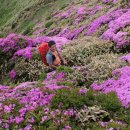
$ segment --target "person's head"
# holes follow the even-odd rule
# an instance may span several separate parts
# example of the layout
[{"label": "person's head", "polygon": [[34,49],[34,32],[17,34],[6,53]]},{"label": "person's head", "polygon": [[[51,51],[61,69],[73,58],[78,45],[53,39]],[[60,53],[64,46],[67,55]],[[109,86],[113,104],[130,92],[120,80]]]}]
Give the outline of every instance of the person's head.
[{"label": "person's head", "polygon": [[56,51],[56,45],[55,41],[49,41],[48,44],[49,48],[52,52]]}]

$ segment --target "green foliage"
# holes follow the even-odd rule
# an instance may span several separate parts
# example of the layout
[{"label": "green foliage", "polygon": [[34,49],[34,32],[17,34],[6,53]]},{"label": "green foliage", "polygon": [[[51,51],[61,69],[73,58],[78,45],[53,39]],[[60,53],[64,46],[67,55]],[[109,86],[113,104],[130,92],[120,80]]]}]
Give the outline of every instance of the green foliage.
[{"label": "green foliage", "polygon": [[41,72],[39,75],[39,78],[37,78],[41,81],[43,81],[46,77],[46,73],[45,72]]},{"label": "green foliage", "polygon": [[52,100],[51,104],[51,108],[58,108],[59,104],[62,103],[62,104],[61,108],[64,109],[73,108],[71,107],[81,108],[85,103],[86,105],[87,100],[86,102],[86,97],[87,96],[78,94],[78,89],[68,90],[70,89],[64,88],[63,89],[57,90],[55,95],[53,99]]},{"label": "green foliage", "polygon": [[23,35],[28,35],[26,34],[31,35],[33,31],[34,23],[29,23],[29,25],[28,25],[23,33]]},{"label": "green foliage", "polygon": [[113,129],[120,128],[122,130],[128,130],[128,129],[124,127],[127,127],[121,124],[117,124],[116,122],[112,122],[108,124],[108,128],[115,128]]},{"label": "green foliage", "polygon": [[39,79],[39,76],[40,74],[45,72],[45,67],[43,63],[41,62],[43,61],[38,61],[33,59],[29,60],[26,59],[21,57],[18,57],[15,62],[15,64],[14,68],[17,74],[16,81],[19,82],[31,81],[35,81]]},{"label": "green foliage", "polygon": [[34,53],[32,57],[33,59],[34,60],[41,61],[41,57],[39,53]]},{"label": "green foliage", "polygon": [[0,33],[0,38],[6,37],[5,36],[5,34]]},{"label": "green foliage", "polygon": [[72,83],[65,81],[61,81],[63,82],[57,82],[57,85],[60,86],[62,85],[72,87],[74,85]]},{"label": "green foliage", "polygon": [[120,120],[124,120],[129,126],[130,124],[130,106],[129,108],[125,109],[127,108],[122,109],[124,110],[118,114],[118,116]]},{"label": "green foliage", "polygon": [[68,73],[72,73],[73,71],[74,70],[70,67],[66,66],[62,66],[58,67],[56,71],[58,72],[56,73],[63,72]]},{"label": "green foliage", "polygon": [[67,3],[66,5],[64,5],[59,9],[62,10],[67,7]]},{"label": "green foliage", "polygon": [[[72,82],[74,86],[84,86],[88,87],[94,82],[99,82],[99,83],[109,78],[110,76],[111,78],[112,71],[117,68],[124,67],[122,66],[128,65],[123,61],[121,61],[119,57],[120,57],[120,55],[112,53],[108,54],[107,52],[106,54],[100,55],[89,57],[90,59],[91,60],[87,62],[87,58],[85,59],[80,59],[85,63],[86,61],[86,64],[85,66],[79,66],[76,68],[74,68],[72,73],[68,73],[66,77],[66,80],[71,80],[71,82]],[[74,60],[75,64],[77,63]]]},{"label": "green foliage", "polygon": [[[73,85],[77,87],[77,86],[81,86],[85,85],[86,81],[87,83],[87,78],[88,68],[86,67],[80,67],[77,69],[78,68],[73,69],[73,72],[72,73],[68,73],[65,78],[66,78],[67,81],[71,81]],[[87,87],[89,87],[88,85]]]},{"label": "green foliage", "polygon": [[48,28],[53,24],[53,21],[47,21],[49,22],[45,23],[45,27]]},{"label": "green foliage", "polygon": [[103,41],[100,39],[93,37],[86,37],[70,42],[70,44],[66,45],[63,47],[63,51],[62,54],[64,58],[65,58],[69,65],[77,65],[75,66],[85,65],[91,62],[91,58],[95,56],[104,54],[109,53],[113,50],[111,50],[112,44],[113,43],[110,43]]},{"label": "green foliage", "polygon": [[120,111],[121,107],[122,107],[120,102],[119,101],[119,100],[114,92],[111,92],[107,94],[101,94],[101,93],[96,95],[96,100],[98,103],[98,105],[102,105],[100,106],[106,110],[114,112],[119,111]]},{"label": "green foliage", "polygon": [[52,16],[48,16],[47,15],[46,20],[50,20]]},{"label": "green foliage", "polygon": [[87,106],[93,106],[95,104],[95,100],[94,91],[90,90],[87,92],[86,99],[87,103],[86,101]]}]

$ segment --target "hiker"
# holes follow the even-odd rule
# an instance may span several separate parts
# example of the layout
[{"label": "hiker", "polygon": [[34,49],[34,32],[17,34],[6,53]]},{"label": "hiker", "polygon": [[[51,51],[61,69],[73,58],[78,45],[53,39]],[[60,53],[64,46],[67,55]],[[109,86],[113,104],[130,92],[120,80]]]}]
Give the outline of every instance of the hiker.
[{"label": "hiker", "polygon": [[64,65],[68,64],[67,63],[65,60],[58,51],[56,47],[56,45],[55,41],[49,41],[48,44],[49,49],[46,55],[46,60],[48,64],[51,68],[53,70],[54,70],[59,66]]}]

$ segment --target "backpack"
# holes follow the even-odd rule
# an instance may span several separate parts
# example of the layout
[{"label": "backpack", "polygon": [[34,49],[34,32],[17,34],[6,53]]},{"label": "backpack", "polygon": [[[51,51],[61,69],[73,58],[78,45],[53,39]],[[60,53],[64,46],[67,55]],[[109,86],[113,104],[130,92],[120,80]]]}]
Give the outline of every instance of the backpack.
[{"label": "backpack", "polygon": [[49,43],[43,42],[42,42],[38,48],[41,58],[43,63],[48,66],[48,64],[46,60],[46,55],[49,49],[48,44]]}]

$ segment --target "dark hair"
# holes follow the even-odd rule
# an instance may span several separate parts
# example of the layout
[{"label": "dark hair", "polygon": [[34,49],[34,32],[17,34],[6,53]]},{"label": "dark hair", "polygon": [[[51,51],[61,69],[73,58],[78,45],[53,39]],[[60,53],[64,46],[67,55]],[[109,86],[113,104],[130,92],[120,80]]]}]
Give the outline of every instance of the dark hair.
[{"label": "dark hair", "polygon": [[54,40],[53,42],[52,40],[48,42],[48,46],[51,47],[51,46],[56,44]]}]

